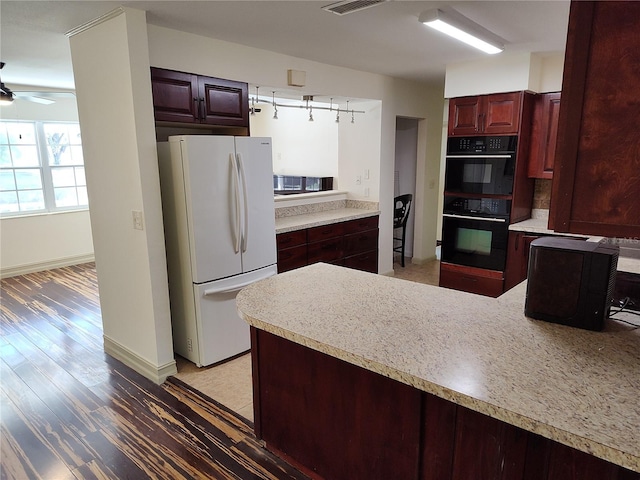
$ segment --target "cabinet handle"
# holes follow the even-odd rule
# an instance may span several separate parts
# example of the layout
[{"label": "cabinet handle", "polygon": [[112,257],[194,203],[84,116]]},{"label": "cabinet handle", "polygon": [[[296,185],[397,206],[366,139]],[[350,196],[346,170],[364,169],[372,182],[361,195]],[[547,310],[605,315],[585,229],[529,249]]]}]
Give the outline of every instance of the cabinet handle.
[{"label": "cabinet handle", "polygon": [[515,251],[518,251],[519,249],[519,245],[521,237],[521,235],[519,234],[516,235],[515,247]]},{"label": "cabinet handle", "polygon": [[193,100],[195,104],[195,113],[196,119],[200,120],[200,110],[199,99],[196,97],[194,97]]},{"label": "cabinet handle", "polygon": [[199,113],[198,111],[199,118],[201,121],[205,119],[204,108],[204,98],[200,98],[199,101]]}]

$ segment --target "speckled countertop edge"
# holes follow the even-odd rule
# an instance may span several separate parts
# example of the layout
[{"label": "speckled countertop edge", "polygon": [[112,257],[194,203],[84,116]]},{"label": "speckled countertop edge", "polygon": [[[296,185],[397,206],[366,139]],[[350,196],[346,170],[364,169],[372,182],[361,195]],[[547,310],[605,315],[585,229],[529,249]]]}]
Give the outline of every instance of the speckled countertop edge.
[{"label": "speckled countertop edge", "polygon": [[381,211],[368,209],[354,208],[342,208],[338,209],[310,213],[276,218],[276,233],[279,234],[303,229],[362,218],[379,215]]},{"label": "speckled countertop edge", "polygon": [[[640,407],[638,403],[640,384],[637,374],[629,380],[629,368],[640,366],[640,334],[615,326],[611,332],[590,332],[528,319],[523,314],[525,282],[498,299],[494,299],[321,264],[280,275],[247,288],[237,296],[239,314],[251,325],[475,410],[633,470],[640,471]],[[400,319],[391,323],[385,315]],[[580,358],[561,358],[569,353]],[[496,368],[496,362],[503,362],[506,367]],[[301,307],[306,315],[294,314]],[[601,350],[611,354],[612,358],[601,355]],[[326,305],[309,310],[308,305]],[[390,303],[390,292],[397,297]],[[421,330],[432,329],[430,336]],[[445,305],[457,305],[453,311]],[[326,303],[327,294],[334,299]],[[451,350],[442,350],[449,343]]]}]

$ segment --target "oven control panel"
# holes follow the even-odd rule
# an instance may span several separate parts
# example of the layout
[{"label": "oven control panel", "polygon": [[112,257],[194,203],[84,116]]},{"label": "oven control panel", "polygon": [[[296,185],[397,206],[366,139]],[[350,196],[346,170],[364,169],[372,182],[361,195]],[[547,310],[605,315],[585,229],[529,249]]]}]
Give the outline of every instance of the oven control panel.
[{"label": "oven control panel", "polygon": [[496,154],[511,153],[515,152],[517,143],[517,136],[476,136],[474,137],[449,137],[447,144],[447,154]]},{"label": "oven control panel", "polygon": [[444,213],[454,214],[471,215],[485,216],[508,217],[510,212],[511,204],[510,200],[487,198],[473,198],[453,197],[445,196]]}]

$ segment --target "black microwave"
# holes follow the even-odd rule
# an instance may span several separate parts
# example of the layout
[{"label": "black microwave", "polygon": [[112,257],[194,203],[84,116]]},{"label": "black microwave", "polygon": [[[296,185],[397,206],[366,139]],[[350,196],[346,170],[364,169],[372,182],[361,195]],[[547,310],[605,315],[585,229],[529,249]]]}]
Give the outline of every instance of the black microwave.
[{"label": "black microwave", "polygon": [[612,296],[615,284],[619,247],[614,245],[548,236],[531,241],[528,269],[528,279],[525,306],[525,316],[533,318],[589,330],[601,331],[605,320],[609,315]]}]

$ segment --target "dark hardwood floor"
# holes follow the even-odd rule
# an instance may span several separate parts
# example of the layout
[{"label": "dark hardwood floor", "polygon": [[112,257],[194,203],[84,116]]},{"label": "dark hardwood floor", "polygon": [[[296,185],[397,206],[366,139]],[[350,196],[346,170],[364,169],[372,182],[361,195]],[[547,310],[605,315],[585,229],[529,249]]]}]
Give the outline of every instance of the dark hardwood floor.
[{"label": "dark hardwood floor", "polygon": [[252,425],[178,380],[171,378],[159,387],[103,352],[102,327],[95,267],[92,263],[4,279],[1,283],[0,314],[0,445],[0,479],[196,479],[307,479],[301,473],[264,449],[252,433]]}]

